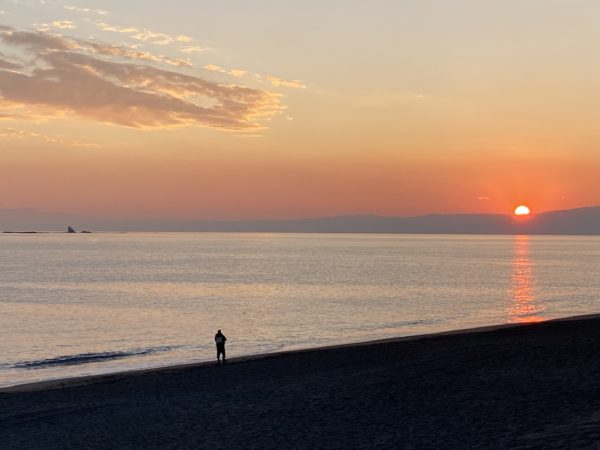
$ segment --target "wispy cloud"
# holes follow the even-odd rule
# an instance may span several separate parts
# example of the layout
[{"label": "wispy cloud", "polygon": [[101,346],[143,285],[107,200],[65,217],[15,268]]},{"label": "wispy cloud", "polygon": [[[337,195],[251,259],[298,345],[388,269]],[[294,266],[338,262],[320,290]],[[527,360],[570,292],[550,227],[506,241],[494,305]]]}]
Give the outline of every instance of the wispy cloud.
[{"label": "wispy cloud", "polygon": [[295,89],[306,89],[306,87],[301,81],[297,80],[287,80],[276,77],[275,76],[267,75],[266,78],[273,86],[278,87],[283,87]]},{"label": "wispy cloud", "polygon": [[75,23],[69,20],[62,20],[58,21],[54,21],[50,24],[54,27],[60,29],[72,29],[76,28],[76,27]]},{"label": "wispy cloud", "polygon": [[212,64],[208,64],[203,67],[203,68],[208,71],[220,73],[225,74],[227,74],[236,78],[243,78],[248,72],[245,70],[239,69],[235,69],[227,70],[217,65]]},{"label": "wispy cloud", "polygon": [[[265,80],[273,86],[294,89],[306,89],[306,86],[299,80],[287,80],[269,75],[264,76],[255,72],[253,76],[256,81],[263,84]],[[202,67],[207,71],[230,75],[230,76],[237,78],[243,78],[249,73],[247,70],[239,69],[226,69],[218,65],[212,64],[207,64]]]},{"label": "wispy cloud", "polygon": [[209,49],[205,47],[195,46],[188,46],[180,49],[181,52],[186,53],[199,53],[207,50]]},{"label": "wispy cloud", "polygon": [[87,48],[97,55],[111,56],[120,57],[131,60],[136,60],[148,62],[164,63],[172,66],[181,67],[192,67],[192,63],[186,59],[172,58],[162,55],[157,55],[147,51],[140,50],[132,46],[128,46],[117,44],[112,44],[97,42],[82,41],[81,43],[82,47]]},{"label": "wispy cloud", "polygon": [[6,56],[1,53],[0,54],[0,69],[11,70],[18,70],[22,68],[23,67],[19,64],[15,62],[9,61],[10,60],[6,59]]},{"label": "wispy cloud", "polygon": [[0,120],[13,121],[42,121],[61,116],[61,112],[53,108],[47,107],[43,105],[28,105],[11,101],[6,101],[0,97]]},{"label": "wispy cloud", "polygon": [[99,147],[98,144],[77,140],[61,137],[53,136],[24,130],[9,128],[0,128],[0,138],[10,138],[25,139],[23,138],[33,139],[44,142],[69,146],[80,147]]},{"label": "wispy cloud", "polygon": [[124,26],[124,27],[112,25],[105,22],[101,22],[96,25],[104,31],[108,31],[117,33],[128,34],[133,39],[146,42],[150,42],[156,45],[165,45],[177,42],[182,43],[189,43],[193,41],[193,38],[185,35],[170,35],[165,33],[155,32],[145,28],[141,28],[130,26]]},{"label": "wispy cloud", "polygon": [[247,73],[247,71],[246,70],[238,69],[233,69],[229,71],[228,70],[228,74],[234,77],[239,78],[243,78]]},{"label": "wispy cloud", "polygon": [[104,16],[108,15],[108,12],[104,10],[94,9],[87,8],[70,5],[64,5],[64,9],[71,11],[89,14],[95,14],[99,15]]},{"label": "wispy cloud", "polygon": [[221,67],[217,65],[211,64],[206,64],[205,66],[204,64],[204,69],[213,72],[226,73],[226,70]]},{"label": "wispy cloud", "polygon": [[69,30],[77,28],[75,22],[68,20],[57,20],[50,23],[44,23],[34,24],[37,31],[44,32],[49,32],[53,29],[65,30]]},{"label": "wispy cloud", "polygon": [[91,41],[82,41],[35,31],[23,31],[0,25],[0,42],[26,56],[24,66],[0,68],[0,101],[15,108],[44,109],[54,111],[56,115],[68,114],[129,127],[156,128],[186,125],[202,126],[228,130],[246,131],[264,128],[263,121],[284,111],[279,95],[268,91],[232,84],[222,84],[172,70],[167,70],[150,63],[167,62],[122,46],[106,45]]}]

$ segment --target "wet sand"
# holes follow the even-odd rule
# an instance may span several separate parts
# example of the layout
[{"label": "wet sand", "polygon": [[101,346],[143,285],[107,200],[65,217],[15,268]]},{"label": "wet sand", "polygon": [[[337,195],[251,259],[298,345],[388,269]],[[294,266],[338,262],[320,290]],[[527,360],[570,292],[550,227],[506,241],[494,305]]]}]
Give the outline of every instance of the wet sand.
[{"label": "wet sand", "polygon": [[373,342],[235,359],[222,368],[208,363],[35,384],[0,390],[0,449],[213,448],[275,448],[404,448],[408,449],[527,448],[600,448],[600,316],[588,316],[521,326],[503,326]]}]

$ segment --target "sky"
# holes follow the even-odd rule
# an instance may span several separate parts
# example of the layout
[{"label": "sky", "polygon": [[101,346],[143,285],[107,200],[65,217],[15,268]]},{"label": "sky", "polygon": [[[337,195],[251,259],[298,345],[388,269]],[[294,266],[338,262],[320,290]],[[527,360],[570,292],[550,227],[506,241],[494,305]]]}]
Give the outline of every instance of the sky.
[{"label": "sky", "polygon": [[595,0],[307,0],[300,2],[273,0],[168,1],[0,0],[0,209],[24,208],[111,218],[142,217],[205,220],[283,219],[358,214],[402,216],[436,213],[506,213],[523,202],[537,212],[600,204],[600,115],[599,2]]}]

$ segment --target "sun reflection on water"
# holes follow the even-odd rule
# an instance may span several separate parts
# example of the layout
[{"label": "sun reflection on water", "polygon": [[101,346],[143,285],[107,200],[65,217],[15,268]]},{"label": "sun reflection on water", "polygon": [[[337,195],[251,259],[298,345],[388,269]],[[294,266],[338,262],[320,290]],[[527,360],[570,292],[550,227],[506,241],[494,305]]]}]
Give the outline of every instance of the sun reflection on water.
[{"label": "sun reflection on water", "polygon": [[530,238],[526,235],[515,236],[511,278],[511,302],[508,309],[508,318],[509,322],[538,322],[543,319],[539,314],[542,310],[536,302],[535,293],[535,281],[533,273],[533,268],[530,256]]}]

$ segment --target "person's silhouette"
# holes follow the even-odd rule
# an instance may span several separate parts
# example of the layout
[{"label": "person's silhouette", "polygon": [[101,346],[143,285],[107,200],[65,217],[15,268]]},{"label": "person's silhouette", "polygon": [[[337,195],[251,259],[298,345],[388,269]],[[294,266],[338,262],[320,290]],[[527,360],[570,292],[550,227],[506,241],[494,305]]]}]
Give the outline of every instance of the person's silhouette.
[{"label": "person's silhouette", "polygon": [[219,329],[217,333],[215,336],[215,340],[217,352],[217,360],[219,365],[221,362],[220,357],[222,354],[223,358],[223,365],[225,362],[226,357],[225,348],[225,343],[227,339],[222,333]]}]

